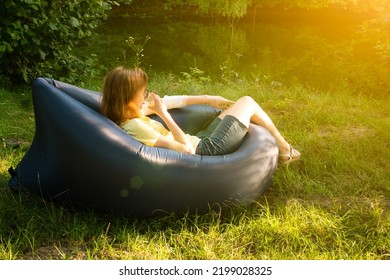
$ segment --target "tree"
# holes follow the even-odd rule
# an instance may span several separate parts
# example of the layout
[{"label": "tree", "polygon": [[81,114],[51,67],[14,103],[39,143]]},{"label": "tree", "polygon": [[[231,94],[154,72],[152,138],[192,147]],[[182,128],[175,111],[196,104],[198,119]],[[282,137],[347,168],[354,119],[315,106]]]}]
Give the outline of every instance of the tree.
[{"label": "tree", "polygon": [[107,15],[113,2],[100,0],[71,0],[67,1],[57,0],[11,0],[11,1],[0,1],[0,75],[7,77],[14,83],[27,82],[37,76],[56,76],[68,81],[73,81],[87,70],[82,60],[72,53],[74,47],[84,38],[92,35],[93,31]]}]

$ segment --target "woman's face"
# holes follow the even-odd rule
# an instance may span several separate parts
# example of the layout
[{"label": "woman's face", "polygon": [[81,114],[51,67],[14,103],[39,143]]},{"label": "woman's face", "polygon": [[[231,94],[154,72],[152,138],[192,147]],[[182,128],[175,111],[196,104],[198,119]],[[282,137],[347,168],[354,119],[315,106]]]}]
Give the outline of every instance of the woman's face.
[{"label": "woman's face", "polygon": [[143,104],[146,97],[146,87],[144,87],[139,91],[137,92],[133,100],[133,101],[137,107],[141,109],[142,108],[142,104]]}]

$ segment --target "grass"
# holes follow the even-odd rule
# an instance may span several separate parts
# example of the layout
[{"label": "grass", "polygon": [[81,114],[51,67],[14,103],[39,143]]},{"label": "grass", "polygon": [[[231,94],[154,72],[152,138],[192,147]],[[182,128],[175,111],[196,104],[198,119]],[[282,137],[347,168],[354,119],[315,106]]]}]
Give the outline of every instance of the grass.
[{"label": "grass", "polygon": [[[375,99],[350,93],[347,88],[332,92],[316,90],[297,84],[288,86],[276,83],[257,82],[246,80],[224,83],[201,81],[189,78],[179,79],[171,75],[162,75],[152,78],[150,88],[160,92],[186,94],[215,93],[234,99],[241,95],[252,95],[270,115],[281,131],[302,153],[302,160],[277,170],[271,188],[248,208],[236,205],[223,212],[212,212],[202,215],[169,215],[147,219],[140,219],[108,214],[96,213],[91,210],[77,210],[46,202],[28,193],[12,193],[7,186],[9,177],[7,170],[9,166],[16,166],[28,149],[33,137],[34,129],[33,109],[29,90],[14,91],[0,88],[0,134],[1,142],[0,185],[0,259],[245,259],[390,259],[390,161],[389,136],[390,118],[388,109],[389,99],[383,97]],[[88,88],[99,88],[98,82]]]}]

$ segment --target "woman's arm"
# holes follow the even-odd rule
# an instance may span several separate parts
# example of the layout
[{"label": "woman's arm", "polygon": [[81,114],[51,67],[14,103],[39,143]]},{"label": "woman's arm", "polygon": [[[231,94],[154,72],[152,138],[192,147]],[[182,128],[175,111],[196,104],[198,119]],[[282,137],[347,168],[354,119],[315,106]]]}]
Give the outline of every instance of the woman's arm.
[{"label": "woman's arm", "polygon": [[[207,104],[213,107],[221,109],[226,109],[231,106],[234,102],[220,96],[204,95],[189,96],[189,95],[177,95],[173,96],[163,96],[162,101],[168,109],[178,108],[191,105],[200,104]],[[142,109],[145,115],[149,115],[155,112],[149,108],[149,104],[145,103]]]},{"label": "woman's arm", "polygon": [[151,93],[153,100],[153,104],[149,105],[149,109],[150,109],[155,113],[160,116],[171,132],[175,140],[173,140],[164,136],[160,136],[154,146],[162,147],[171,149],[183,152],[194,154],[195,152],[190,142],[185,135],[185,134],[172,118],[167,109],[165,105],[159,96],[153,93]]},{"label": "woman's arm", "polygon": [[195,152],[192,146],[189,146],[176,141],[169,138],[161,135],[155,143],[154,142],[154,147],[160,147],[169,149],[184,153],[193,154],[195,154]]},{"label": "woman's arm", "polygon": [[213,107],[221,109],[225,109],[231,106],[234,102],[225,98],[221,96],[207,95],[197,95],[193,96],[183,96],[183,102],[185,106],[198,104],[207,104]]},{"label": "woman's arm", "polygon": [[234,102],[220,96],[206,95],[193,95],[195,96],[188,95],[184,95],[182,96],[164,96],[163,101],[166,105],[168,109],[198,104],[207,104],[213,107],[221,109],[225,109],[231,106]]}]

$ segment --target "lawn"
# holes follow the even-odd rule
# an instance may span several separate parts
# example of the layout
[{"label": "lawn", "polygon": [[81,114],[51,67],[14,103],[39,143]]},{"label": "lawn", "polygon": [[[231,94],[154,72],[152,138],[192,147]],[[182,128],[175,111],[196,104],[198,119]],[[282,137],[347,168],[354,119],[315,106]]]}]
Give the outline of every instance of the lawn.
[{"label": "lawn", "polygon": [[[302,159],[286,167],[280,166],[276,172],[271,187],[250,206],[236,205],[222,212],[210,212],[206,214],[177,216],[173,214],[145,219],[108,214],[96,213],[92,210],[77,210],[50,203],[28,193],[14,193],[9,190],[7,183],[10,177],[7,171],[10,166],[16,166],[28,149],[34,134],[34,117],[30,89],[11,90],[6,87],[0,88],[0,136],[1,140],[0,187],[0,259],[205,259],[376,259],[390,259],[390,117],[388,97],[373,97],[341,88],[337,90],[318,90],[298,83],[289,85],[252,79],[228,82],[179,78],[166,74],[153,77],[149,88],[165,94],[219,94],[231,99],[244,95],[251,95],[271,117],[284,136],[302,153]],[[98,90],[101,80],[85,87]]]}]

